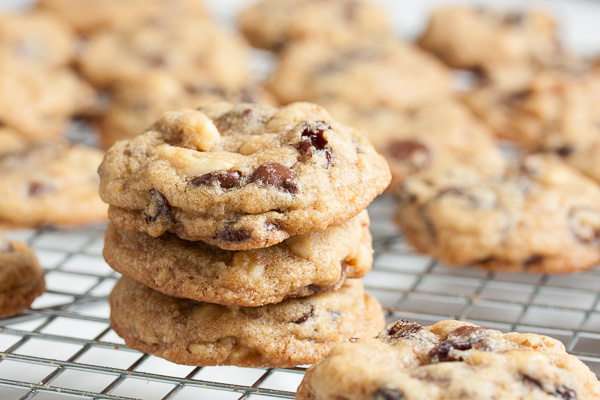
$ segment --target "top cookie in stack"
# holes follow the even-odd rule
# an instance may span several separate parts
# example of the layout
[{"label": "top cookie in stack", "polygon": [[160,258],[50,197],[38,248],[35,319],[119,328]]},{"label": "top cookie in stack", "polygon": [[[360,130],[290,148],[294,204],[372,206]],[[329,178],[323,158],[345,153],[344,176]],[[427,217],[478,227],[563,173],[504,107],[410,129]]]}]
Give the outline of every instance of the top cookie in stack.
[{"label": "top cookie in stack", "polygon": [[389,183],[389,170],[383,158],[377,154],[371,145],[353,130],[335,122],[323,108],[307,103],[295,103],[281,108],[244,104],[216,103],[200,109],[165,113],[146,133],[131,140],[119,142],[109,150],[99,171],[101,178],[101,198],[110,205],[109,217],[116,226],[147,233],[156,237],[170,231],[183,239],[205,242],[229,250],[242,250],[272,246],[291,236],[324,229],[341,223],[356,215],[370,203]]}]

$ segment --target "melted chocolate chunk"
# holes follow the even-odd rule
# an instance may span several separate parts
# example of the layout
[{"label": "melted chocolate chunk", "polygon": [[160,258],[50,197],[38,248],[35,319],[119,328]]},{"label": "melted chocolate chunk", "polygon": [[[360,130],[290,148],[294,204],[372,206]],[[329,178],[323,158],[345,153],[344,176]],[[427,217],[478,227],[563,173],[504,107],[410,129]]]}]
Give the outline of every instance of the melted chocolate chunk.
[{"label": "melted chocolate chunk", "polygon": [[293,194],[297,193],[298,189],[296,184],[292,180],[293,172],[290,168],[278,163],[266,163],[259,166],[251,178],[251,182],[259,183],[265,186],[272,186],[279,190],[281,190]]},{"label": "melted chocolate chunk", "polygon": [[42,182],[40,182],[34,181],[29,184],[28,193],[29,197],[41,197],[49,194],[53,192],[54,192],[54,188],[51,186]]},{"label": "melted chocolate chunk", "polygon": [[580,242],[586,245],[594,246],[600,244],[600,211],[591,207],[583,207],[575,207],[571,209],[568,215],[571,234]]},{"label": "melted chocolate chunk", "polygon": [[317,121],[312,127],[307,124],[304,128],[301,134],[301,139],[297,146],[297,148],[300,154],[299,160],[305,162],[309,160],[316,151],[323,151],[327,162],[326,167],[328,169],[331,165],[332,153],[331,148],[326,144],[328,143],[323,134],[327,130],[332,128],[326,121]]},{"label": "melted chocolate chunk", "polygon": [[156,221],[162,220],[173,221],[173,214],[169,204],[167,200],[163,194],[159,191],[155,189],[151,189],[150,193],[151,195],[150,203],[146,209],[145,218],[146,222],[149,223],[158,222]]},{"label": "melted chocolate chunk", "polygon": [[475,334],[479,333],[483,331],[490,330],[487,328],[476,326],[461,326],[450,333],[449,336],[451,335],[457,337],[471,336]]},{"label": "melted chocolate chunk", "polygon": [[522,377],[524,381],[533,385],[548,394],[564,400],[576,400],[577,398],[575,391],[563,385],[558,386],[554,391],[550,392],[544,388],[544,385],[538,380],[526,374],[525,373]]},{"label": "melted chocolate chunk", "polygon": [[575,149],[571,146],[569,145],[565,145],[554,150],[554,152],[558,155],[562,157],[567,157],[573,153]]},{"label": "melted chocolate chunk", "polygon": [[384,388],[377,390],[373,395],[372,400],[401,400],[405,399],[403,394],[400,390],[393,388]]},{"label": "melted chocolate chunk", "polygon": [[311,306],[310,310],[304,314],[299,318],[296,320],[292,322],[295,324],[301,324],[307,321],[309,318],[314,317],[314,306]]},{"label": "melted chocolate chunk", "polygon": [[193,179],[193,180],[190,182],[196,186],[209,186],[216,182],[222,189],[231,189],[237,187],[241,183],[242,173],[237,170],[218,170],[205,174]]},{"label": "melted chocolate chunk", "polygon": [[412,334],[416,333],[422,330],[422,326],[416,323],[410,322],[404,319],[395,322],[387,331],[387,335],[396,338],[403,338],[412,336]]},{"label": "melted chocolate chunk", "polygon": [[526,268],[530,268],[537,265],[541,264],[544,260],[543,256],[538,254],[534,254],[528,258],[523,262],[523,266]]},{"label": "melted chocolate chunk", "polygon": [[456,350],[462,351],[471,349],[474,345],[480,342],[480,339],[468,339],[470,340],[462,341],[446,340],[435,347],[430,351],[429,355],[434,362],[446,362],[461,361],[464,359],[460,356],[454,356],[450,354],[451,350],[455,349]]},{"label": "melted chocolate chunk", "polygon": [[387,153],[394,159],[407,164],[412,171],[419,171],[426,167],[431,162],[431,152],[425,144],[415,140],[397,140],[389,143]]},{"label": "melted chocolate chunk", "polygon": [[234,242],[238,243],[246,241],[251,236],[251,232],[244,229],[236,229],[232,227],[228,227],[223,231],[219,232],[216,236],[216,240],[217,239],[227,242]]}]

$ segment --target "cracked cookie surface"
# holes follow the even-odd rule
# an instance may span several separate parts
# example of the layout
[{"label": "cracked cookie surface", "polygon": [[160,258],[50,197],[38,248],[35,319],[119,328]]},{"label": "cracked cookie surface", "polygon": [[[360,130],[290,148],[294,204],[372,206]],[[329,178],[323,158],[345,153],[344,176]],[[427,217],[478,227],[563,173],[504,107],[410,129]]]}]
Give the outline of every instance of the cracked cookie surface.
[{"label": "cracked cookie surface", "polygon": [[600,384],[594,373],[581,361],[566,352],[563,344],[554,338],[530,333],[506,333],[459,321],[441,321],[429,327],[403,320],[390,323],[376,338],[363,338],[334,346],[327,357],[308,370],[296,396],[297,400],[496,400],[504,399],[521,400],[589,400],[600,398]]},{"label": "cracked cookie surface", "polygon": [[156,237],[168,231],[188,240],[199,240],[230,250],[245,250],[270,246],[280,242],[291,236],[325,229],[340,224],[356,215],[388,186],[391,174],[385,161],[359,133],[333,120],[324,109],[309,103],[297,103],[278,108],[248,104],[215,103],[197,110],[186,110],[165,113],[146,133],[131,140],[119,142],[109,150],[99,170],[101,178],[101,196],[110,206],[109,217],[116,226],[147,233]]},{"label": "cracked cookie surface", "polygon": [[33,251],[24,243],[7,240],[0,231],[0,318],[12,316],[29,307],[36,298],[45,292],[45,281],[44,274]]},{"label": "cracked cookie surface", "polygon": [[591,268],[600,261],[600,189],[597,184],[554,156],[528,156],[523,160],[516,162],[501,176],[482,179],[477,176],[432,174],[407,180],[399,190],[399,205],[395,220],[403,229],[407,242],[420,251],[431,255],[449,265],[475,265],[486,269],[507,272],[565,273]]},{"label": "cracked cookie surface", "polygon": [[188,242],[168,233],[156,239],[142,233],[118,229],[111,224],[106,233],[104,258],[113,269],[167,295],[225,305],[256,306],[279,302],[290,297],[304,297],[341,287],[347,278],[361,278],[372,268],[372,240],[368,229],[369,221],[367,212],[363,211],[357,216],[341,225],[303,235],[295,236],[269,248],[234,252],[199,242]]},{"label": "cracked cookie surface", "polygon": [[300,299],[289,299],[280,303],[257,307],[230,307],[165,296],[126,276],[119,280],[109,298],[111,309],[111,326],[126,342],[129,347],[156,355],[176,363],[201,366],[216,365],[233,365],[247,367],[288,367],[315,362],[325,356],[334,345],[352,337],[373,336],[384,326],[384,318],[380,304],[372,297],[364,293],[362,283],[358,280],[347,280],[340,290],[327,292]]}]

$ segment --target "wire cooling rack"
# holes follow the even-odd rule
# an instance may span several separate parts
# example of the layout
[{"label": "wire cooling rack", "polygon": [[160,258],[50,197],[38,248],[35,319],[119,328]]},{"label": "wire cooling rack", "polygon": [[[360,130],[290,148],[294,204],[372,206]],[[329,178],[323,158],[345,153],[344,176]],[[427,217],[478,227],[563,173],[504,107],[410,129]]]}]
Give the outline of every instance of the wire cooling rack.
[{"label": "wire cooling rack", "polygon": [[[26,241],[36,252],[46,273],[48,291],[34,302],[32,309],[10,319],[0,320],[0,399],[30,399],[43,400],[71,398],[98,399],[257,399],[292,398],[304,374],[305,367],[289,369],[218,367],[193,367],[176,365],[156,357],[129,349],[109,326],[107,296],[119,275],[108,267],[101,257],[104,225],[74,230],[44,229],[36,231],[10,232],[9,237]],[[404,318],[428,325],[442,319],[457,318],[506,331],[534,332],[553,336],[563,341],[571,353],[577,355],[598,374],[600,370],[600,269],[572,275],[554,275],[494,274],[472,268],[449,268],[430,258],[409,251],[391,220],[394,205],[392,198],[382,197],[370,206],[375,252],[374,269],[364,279],[365,286],[385,307],[388,321]]]}]

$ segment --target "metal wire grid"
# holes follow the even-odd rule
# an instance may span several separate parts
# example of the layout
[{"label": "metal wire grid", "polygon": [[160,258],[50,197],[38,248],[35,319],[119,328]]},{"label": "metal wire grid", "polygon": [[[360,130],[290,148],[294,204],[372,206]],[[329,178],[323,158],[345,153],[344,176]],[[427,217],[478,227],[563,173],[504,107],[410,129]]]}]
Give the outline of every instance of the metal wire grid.
[{"label": "metal wire grid", "polygon": [[[0,399],[61,399],[67,397],[91,399],[254,399],[291,398],[305,371],[303,367],[291,369],[245,369],[233,367],[201,367],[179,366],[158,358],[129,349],[109,327],[107,296],[119,276],[106,265],[101,257],[104,225],[84,229],[14,232],[9,235],[26,241],[35,249],[46,272],[48,291],[34,303],[33,308],[16,317],[1,321],[0,346]],[[370,207],[376,254],[374,268],[364,279],[367,290],[378,298],[386,309],[388,321],[404,318],[426,324],[449,318],[459,318],[506,331],[515,330],[549,334],[562,340],[570,352],[584,360],[596,373],[600,372],[600,269],[580,274],[559,276],[493,274],[471,268],[451,269],[430,258],[411,253],[390,220],[394,201],[382,197]]]}]

